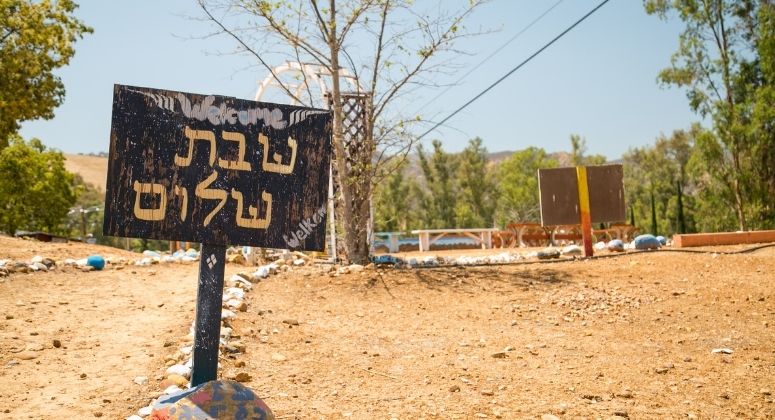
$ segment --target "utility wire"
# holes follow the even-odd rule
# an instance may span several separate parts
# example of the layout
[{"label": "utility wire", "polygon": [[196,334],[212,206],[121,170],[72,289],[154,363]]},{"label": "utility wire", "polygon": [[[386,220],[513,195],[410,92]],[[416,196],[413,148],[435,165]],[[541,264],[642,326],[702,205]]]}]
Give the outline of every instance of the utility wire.
[{"label": "utility wire", "polygon": [[503,76],[456,110],[422,134],[416,139],[419,140],[436,129],[458,113],[470,105],[482,96],[530,61],[586,19],[607,3],[610,0],[604,0],[594,8],[566,29],[538,50],[518,65],[512,69]]},{"label": "utility wire", "polygon": [[475,71],[510,44],[542,19],[550,12],[565,0],[559,0],[555,3],[508,40],[486,57],[457,80],[423,105],[414,113],[417,114],[420,110],[425,108],[458,84]]}]

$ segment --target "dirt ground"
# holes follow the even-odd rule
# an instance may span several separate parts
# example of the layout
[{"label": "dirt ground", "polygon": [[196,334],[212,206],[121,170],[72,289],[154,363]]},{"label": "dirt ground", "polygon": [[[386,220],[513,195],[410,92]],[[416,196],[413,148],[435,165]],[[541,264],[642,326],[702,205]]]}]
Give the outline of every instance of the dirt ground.
[{"label": "dirt ground", "polygon": [[[488,267],[381,270],[330,276],[319,267],[305,267],[267,278],[248,294],[248,307],[231,325],[247,346],[245,354],[222,359],[221,376],[250,373],[250,385],[281,419],[539,418],[549,414],[562,418],[775,418],[775,285],[775,247],[747,254],[725,255],[656,252],[589,261]],[[13,274],[0,282],[0,418],[125,418],[159,394],[165,359],[183,344],[194,314],[197,265],[172,264],[85,273],[72,269],[30,274]],[[1,238],[0,258],[30,259],[33,255],[82,258],[94,252],[133,255],[89,245],[54,245]],[[227,276],[247,268],[228,264]],[[149,384],[136,385],[135,376],[148,376]],[[719,347],[733,350],[731,355],[710,353]]]}]

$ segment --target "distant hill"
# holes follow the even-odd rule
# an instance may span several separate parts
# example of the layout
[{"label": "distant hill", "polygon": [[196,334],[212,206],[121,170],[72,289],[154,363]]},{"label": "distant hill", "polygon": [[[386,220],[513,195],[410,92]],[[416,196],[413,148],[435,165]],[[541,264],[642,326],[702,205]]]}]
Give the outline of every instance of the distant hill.
[{"label": "distant hill", "polygon": [[[84,181],[91,184],[104,193],[106,186],[108,161],[106,153],[86,155],[80,154],[65,154],[66,161],[65,166],[68,171],[79,174],[83,177]],[[411,177],[421,176],[421,172],[416,155],[413,153],[409,158],[409,163],[405,173]],[[498,164],[512,155],[514,151],[489,152],[487,156],[489,164]],[[561,166],[571,166],[571,157],[569,152],[555,152],[548,155],[557,159]],[[621,163],[621,159],[608,162],[610,163]]]},{"label": "distant hill", "polygon": [[94,155],[70,154],[65,154],[65,166],[68,171],[81,175],[85,182],[92,185],[103,192],[106,190],[108,160],[106,154]]}]

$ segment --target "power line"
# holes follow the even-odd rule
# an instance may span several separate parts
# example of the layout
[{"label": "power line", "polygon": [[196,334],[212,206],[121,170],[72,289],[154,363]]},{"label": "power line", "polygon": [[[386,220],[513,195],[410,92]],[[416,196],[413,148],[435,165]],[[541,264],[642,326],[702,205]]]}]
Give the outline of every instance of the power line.
[{"label": "power line", "polygon": [[436,129],[458,113],[467,107],[515,72],[533,59],[554,43],[561,38],[586,19],[594,13],[611,0],[603,0],[603,1],[550,41],[522,62],[496,81],[449,115],[422,134],[416,139],[419,140]]},{"label": "power line", "polygon": [[550,12],[565,0],[559,0],[555,3],[508,40],[486,57],[457,80],[419,108],[418,111],[425,108],[458,84],[501,51],[542,19]]}]

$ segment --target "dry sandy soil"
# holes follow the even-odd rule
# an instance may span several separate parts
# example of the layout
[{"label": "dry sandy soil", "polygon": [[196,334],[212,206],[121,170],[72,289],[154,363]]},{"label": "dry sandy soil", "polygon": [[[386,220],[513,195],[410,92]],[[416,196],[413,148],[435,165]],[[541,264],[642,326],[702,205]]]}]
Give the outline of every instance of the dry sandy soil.
[{"label": "dry sandy soil", "polygon": [[65,154],[65,166],[68,171],[80,174],[86,183],[90,183],[101,191],[105,191],[106,186],[108,159],[104,157],[83,155],[71,154]]},{"label": "dry sandy soil", "polygon": [[[248,296],[249,307],[231,324],[247,346],[245,354],[223,359],[221,375],[228,377],[243,371],[253,376],[248,384],[267,402],[278,418],[387,418],[538,418],[550,414],[563,418],[688,418],[775,418],[775,285],[775,247],[747,254],[723,255],[658,252],[587,261],[491,267],[372,271],[331,277],[315,266],[273,276],[257,285]],[[85,274],[70,268],[48,273],[13,274],[0,284],[0,418],[125,418],[158,395],[166,358],[182,345],[194,314],[197,265],[129,267]],[[97,252],[128,256],[125,252],[84,245],[51,245],[0,238],[0,258],[28,259],[37,254],[56,258],[81,257]],[[714,348],[731,348],[732,355],[710,354]],[[148,376],[149,385],[134,384],[135,376]],[[226,276],[245,268],[229,264]]]}]

